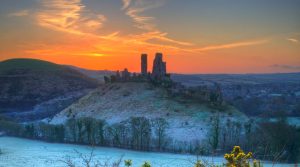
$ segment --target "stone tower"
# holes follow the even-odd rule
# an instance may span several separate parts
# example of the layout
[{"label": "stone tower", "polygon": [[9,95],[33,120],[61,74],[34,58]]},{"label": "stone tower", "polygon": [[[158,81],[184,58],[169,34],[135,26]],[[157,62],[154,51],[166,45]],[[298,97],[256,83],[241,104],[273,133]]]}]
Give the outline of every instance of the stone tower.
[{"label": "stone tower", "polygon": [[141,57],[141,74],[144,76],[148,75],[147,74],[147,54],[142,54]]},{"label": "stone tower", "polygon": [[162,53],[156,53],[156,55],[153,63],[152,76],[155,79],[163,79],[165,77],[166,73],[166,62],[163,62],[163,57]]}]

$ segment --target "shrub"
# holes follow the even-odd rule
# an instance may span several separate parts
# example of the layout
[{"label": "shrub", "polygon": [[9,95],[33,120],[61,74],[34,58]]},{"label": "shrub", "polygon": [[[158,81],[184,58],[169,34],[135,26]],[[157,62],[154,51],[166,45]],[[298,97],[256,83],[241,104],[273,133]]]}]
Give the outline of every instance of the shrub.
[{"label": "shrub", "polygon": [[300,159],[300,128],[293,125],[289,125],[286,120],[280,120],[276,122],[272,122],[260,123],[258,131],[254,134],[256,139],[254,142],[259,143],[256,150],[257,154],[265,155],[264,154],[271,155],[266,157],[262,156],[259,158],[266,158],[272,161],[286,161],[296,163],[298,163]]},{"label": "shrub", "polygon": [[195,167],[205,167],[205,165],[201,162],[203,161],[198,160],[197,161],[194,166]]},{"label": "shrub", "polygon": [[128,159],[130,160],[125,160],[124,163],[125,161],[125,166],[128,167],[132,166],[132,160]]},{"label": "shrub", "polygon": [[224,157],[227,161],[226,166],[229,167],[250,167],[249,160],[250,159],[252,158],[252,152],[250,152],[246,154],[244,152],[240,147],[241,146],[234,146],[234,147],[230,154],[225,154]]},{"label": "shrub", "polygon": [[143,162],[145,163],[141,166],[144,167],[151,167],[151,164],[150,163],[146,161],[147,162]]},{"label": "shrub", "polygon": [[13,120],[10,119],[2,116],[0,114],[0,131],[4,132],[6,135],[19,136],[23,133],[23,129],[24,130],[22,126]]},{"label": "shrub", "polygon": [[262,164],[259,162],[261,161],[255,160],[253,162],[253,167],[262,167]]}]

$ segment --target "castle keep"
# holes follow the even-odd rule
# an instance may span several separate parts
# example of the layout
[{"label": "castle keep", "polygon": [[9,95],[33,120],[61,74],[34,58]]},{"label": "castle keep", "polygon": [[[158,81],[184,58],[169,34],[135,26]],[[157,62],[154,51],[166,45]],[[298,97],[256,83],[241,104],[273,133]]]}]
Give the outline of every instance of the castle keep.
[{"label": "castle keep", "polygon": [[[152,78],[158,80],[163,79],[166,75],[167,74],[166,69],[166,62],[163,61],[163,57],[162,53],[156,53],[155,58],[153,62],[152,73],[150,74]],[[148,74],[147,67],[147,54],[142,54],[141,57],[141,74],[142,76],[146,76]]]},{"label": "castle keep", "polygon": [[143,76],[147,76],[148,71],[147,70],[147,54],[142,54],[141,57],[141,75]]},{"label": "castle keep", "polygon": [[163,57],[162,53],[156,53],[155,59],[154,59],[153,63],[153,67],[151,76],[155,79],[163,79],[165,77],[166,73],[166,62],[163,62]]}]

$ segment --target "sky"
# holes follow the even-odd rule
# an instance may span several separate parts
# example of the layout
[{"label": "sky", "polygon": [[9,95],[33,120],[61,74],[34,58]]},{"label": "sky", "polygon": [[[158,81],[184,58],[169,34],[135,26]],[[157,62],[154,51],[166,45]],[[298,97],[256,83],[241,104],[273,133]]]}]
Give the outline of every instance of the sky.
[{"label": "sky", "polygon": [[257,73],[300,72],[300,0],[294,0],[163,0],[1,0],[0,5],[0,61],[13,58],[33,58],[95,70],[121,70],[126,67],[131,71],[140,72],[140,54],[147,52],[150,72],[155,52],[162,52],[167,63],[167,72],[178,73]]}]

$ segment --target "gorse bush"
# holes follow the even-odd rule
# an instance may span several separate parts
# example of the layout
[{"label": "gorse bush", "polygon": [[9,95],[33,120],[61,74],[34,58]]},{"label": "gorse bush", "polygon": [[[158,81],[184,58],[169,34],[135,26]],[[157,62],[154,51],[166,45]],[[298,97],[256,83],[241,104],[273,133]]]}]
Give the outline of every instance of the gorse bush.
[{"label": "gorse bush", "polygon": [[128,159],[130,160],[125,160],[124,162],[126,167],[131,167],[132,165],[132,160]]},{"label": "gorse bush", "polygon": [[195,167],[205,167],[205,165],[201,162],[203,161],[198,160],[197,161],[194,166]]},{"label": "gorse bush", "polygon": [[259,162],[261,161],[255,160],[253,162],[253,167],[262,167],[262,164]]},{"label": "gorse bush", "polygon": [[231,167],[245,167],[250,166],[249,163],[249,159],[253,158],[252,157],[252,153],[250,152],[246,154],[244,152],[240,147],[241,146],[234,146],[234,147],[231,153],[229,154],[225,154],[224,157],[227,161],[226,166]]},{"label": "gorse bush", "polygon": [[[226,160],[227,161],[225,165],[227,167],[250,167],[250,158],[251,160],[253,156],[251,151],[246,154],[240,147],[241,146],[234,146],[233,150],[229,153],[225,154],[224,157]],[[260,162],[261,161],[255,160],[254,159],[252,167],[262,167],[262,166]]]},{"label": "gorse bush", "polygon": [[146,162],[148,161],[144,162],[144,164],[140,167],[151,167],[151,166],[150,162]]}]

